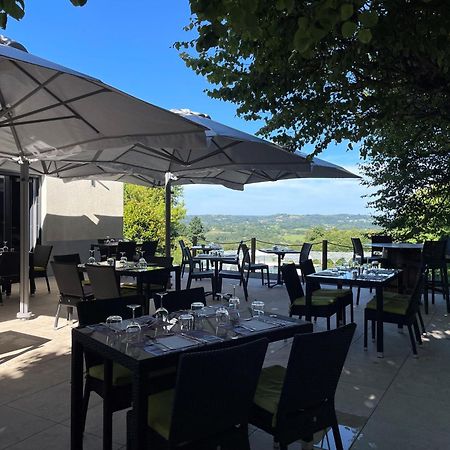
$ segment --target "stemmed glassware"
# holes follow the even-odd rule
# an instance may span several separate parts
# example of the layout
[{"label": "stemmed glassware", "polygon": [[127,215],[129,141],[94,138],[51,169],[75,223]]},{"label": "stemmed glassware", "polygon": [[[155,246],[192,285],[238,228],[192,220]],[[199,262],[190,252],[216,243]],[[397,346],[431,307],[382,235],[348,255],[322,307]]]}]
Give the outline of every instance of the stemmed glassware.
[{"label": "stemmed glassware", "polygon": [[120,252],[121,256],[120,261],[121,266],[125,267],[127,263],[127,261],[126,252]]},{"label": "stemmed glassware", "polygon": [[90,255],[87,262],[89,263],[87,264],[95,264],[96,262],[94,254],[94,250],[89,250],[90,254]]},{"label": "stemmed glassware", "polygon": [[140,253],[140,258],[138,262],[138,267],[143,269],[147,268],[147,262],[145,258],[144,257],[144,253],[142,250]]},{"label": "stemmed glassware", "polygon": [[129,333],[133,332],[137,332],[141,330],[141,326],[140,325],[135,319],[135,310],[140,307],[142,306],[138,304],[130,304],[126,306],[131,309],[132,309],[132,318],[130,322],[128,324],[126,328],[126,332]]},{"label": "stemmed glassware", "polygon": [[163,306],[163,300],[165,295],[167,295],[167,292],[159,292],[161,293],[156,294],[160,296],[160,304],[159,308],[155,311],[154,316],[155,317],[161,320],[162,322],[166,322],[169,314],[168,310]]},{"label": "stemmed glassware", "polygon": [[3,241],[4,246],[2,248],[2,252],[8,252],[9,249],[7,245],[7,241]]}]

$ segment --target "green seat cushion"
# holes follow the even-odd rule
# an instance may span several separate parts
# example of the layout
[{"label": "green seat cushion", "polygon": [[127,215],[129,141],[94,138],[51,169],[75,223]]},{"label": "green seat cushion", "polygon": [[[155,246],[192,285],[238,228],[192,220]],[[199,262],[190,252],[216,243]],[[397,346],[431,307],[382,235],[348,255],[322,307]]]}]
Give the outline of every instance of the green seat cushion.
[{"label": "green seat cushion", "polygon": [[284,381],[286,370],[283,366],[275,365],[263,369],[261,372],[254,398],[254,404],[273,415],[272,422],[272,426],[276,426],[276,414]]},{"label": "green seat cushion", "polygon": [[[383,312],[400,315],[406,315],[407,310],[409,305],[409,298],[405,299],[407,300],[401,299],[390,299],[383,300]],[[366,308],[372,310],[377,310],[376,297],[374,297],[367,303]]]},{"label": "green seat cushion", "polygon": [[125,282],[120,284],[120,288],[127,289],[132,289],[136,290],[137,289],[137,285],[134,283],[129,282]]},{"label": "green seat cushion", "polygon": [[339,298],[347,295],[352,293],[353,292],[349,289],[339,289],[335,288],[337,289],[319,289],[313,292],[312,295],[313,297],[317,296],[324,297],[335,297]]},{"label": "green seat cushion", "polygon": [[172,414],[172,409],[174,394],[174,389],[169,389],[156,394],[148,396],[148,413],[147,418],[148,426],[154,430],[167,440],[169,439]]},{"label": "green seat cushion", "polygon": [[[328,296],[312,296],[311,302],[312,306],[325,306],[332,305],[336,302],[336,298]],[[301,297],[296,299],[295,299],[291,306],[305,306],[305,297]]]},{"label": "green seat cushion", "polygon": [[33,269],[36,272],[45,272],[46,270],[46,268],[44,267],[38,266],[34,266]]},{"label": "green seat cushion", "polygon": [[[132,380],[132,376],[131,371],[117,363],[113,363],[113,367],[112,382],[113,386],[120,386],[130,384]],[[104,364],[93,366],[88,369],[88,374],[93,378],[104,381]]]}]

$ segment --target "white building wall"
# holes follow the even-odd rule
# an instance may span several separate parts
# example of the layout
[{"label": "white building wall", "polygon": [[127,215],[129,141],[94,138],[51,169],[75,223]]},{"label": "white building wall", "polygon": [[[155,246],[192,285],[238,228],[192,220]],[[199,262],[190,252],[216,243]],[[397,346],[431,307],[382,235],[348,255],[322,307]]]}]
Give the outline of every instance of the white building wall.
[{"label": "white building wall", "polygon": [[103,238],[107,236],[121,238],[123,233],[123,183],[84,180],[65,182],[60,179],[49,177],[44,177],[41,188],[41,217],[42,243],[54,245],[52,254],[79,253],[83,261],[88,257],[90,244],[96,242],[98,238]]}]

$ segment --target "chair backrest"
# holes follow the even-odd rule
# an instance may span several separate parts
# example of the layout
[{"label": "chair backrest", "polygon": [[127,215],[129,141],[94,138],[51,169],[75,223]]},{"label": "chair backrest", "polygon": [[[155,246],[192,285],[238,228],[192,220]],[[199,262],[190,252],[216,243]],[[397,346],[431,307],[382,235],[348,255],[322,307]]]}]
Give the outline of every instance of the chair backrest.
[{"label": "chair backrest", "polygon": [[303,242],[300,252],[299,259],[299,263],[300,263],[309,259],[309,255],[313,245],[314,244],[305,242],[304,244]]},{"label": "chair backrest", "polygon": [[247,424],[250,410],[267,348],[268,342],[265,338],[257,341],[222,349],[186,354],[182,355],[179,362],[172,413],[171,426],[169,434],[169,441],[174,445],[184,442],[195,442],[234,428],[238,424]]},{"label": "chair backrest", "polygon": [[153,240],[151,241],[145,241],[141,246],[141,252],[142,252],[145,259],[152,257],[154,257],[157,249],[158,244],[158,240]]},{"label": "chair backrest", "polygon": [[52,261],[51,265],[57,285],[61,295],[64,297],[65,296],[83,298],[85,296],[82,285],[77,264],[73,263],[58,262]]},{"label": "chair backrest", "polygon": [[158,266],[165,267],[167,268],[172,266],[173,261],[173,257],[153,256],[154,257],[150,257],[146,258],[147,262],[148,263],[153,264],[157,264]]},{"label": "chair backrest", "polygon": [[0,277],[6,278],[10,277],[11,278],[18,278],[20,273],[20,252],[4,252],[0,257]]},{"label": "chair backrest", "polygon": [[[81,262],[80,255],[77,253],[73,254],[55,255],[54,254],[53,259],[54,261],[60,263],[69,263],[74,264],[78,266]],[[78,271],[80,280],[83,281],[84,279],[84,275],[82,271]]]},{"label": "chair backrest", "polygon": [[[383,235],[372,235],[371,238],[371,242],[372,244],[383,243],[391,243],[394,241],[393,240],[391,236]],[[378,256],[382,255],[383,249],[383,247],[380,247],[372,246],[372,256]]]},{"label": "chair backrest", "polygon": [[427,267],[431,269],[434,268],[439,268],[445,265],[445,258],[447,243],[446,241],[441,240],[439,241],[426,241],[423,246],[422,255],[422,265]]},{"label": "chair backrest", "polygon": [[[315,268],[312,260],[308,258],[308,260],[301,262],[300,265],[301,270],[304,277],[308,277],[306,276],[316,273]],[[321,288],[320,283],[316,280],[309,280],[308,283],[310,284],[311,290],[312,292],[317,290]]]},{"label": "chair backrest", "polygon": [[35,267],[41,267],[46,268],[48,264],[50,256],[53,246],[51,245],[43,245],[37,244],[34,249],[33,254],[33,263]]},{"label": "chair backrest", "polygon": [[[319,417],[322,409],[334,405],[334,396],[344,363],[357,325],[352,323],[345,326],[329,331],[308,334],[296,335],[293,341],[282,388],[277,412],[276,423],[281,432],[292,433],[292,426],[300,417],[310,418],[310,420],[304,420],[305,427],[309,424],[313,427],[320,424],[314,424],[314,418]],[[301,430],[304,435],[309,435],[308,430]]]},{"label": "chair backrest", "polygon": [[121,252],[124,252],[128,260],[131,261],[133,260],[136,253],[136,242],[134,241],[119,241],[118,244],[117,249],[117,253],[116,258],[120,260],[121,254]]},{"label": "chair backrest", "polygon": [[[163,304],[164,306],[170,313],[175,311],[186,310],[190,309],[190,305],[194,302],[203,302],[206,306],[205,292],[203,287],[174,291],[169,291],[164,295]],[[157,294],[154,298],[155,309],[160,307],[160,298]]]},{"label": "chair backrest", "polygon": [[281,266],[281,270],[283,277],[284,282],[291,302],[292,303],[299,298],[304,297],[304,292],[302,287],[301,282],[296,269],[295,264],[291,263],[292,264],[286,264]]},{"label": "chair backrest", "polygon": [[54,261],[60,263],[64,263],[81,264],[81,261],[80,256],[77,252],[73,254],[54,255],[53,258]]},{"label": "chair backrest", "polygon": [[364,258],[364,252],[362,244],[360,238],[351,238],[351,240],[353,248],[353,259],[359,259],[361,263],[363,262]]},{"label": "chair backrest", "polygon": [[97,300],[115,298],[120,297],[120,290],[117,275],[114,266],[108,266],[86,265],[86,270],[90,281],[93,294]]},{"label": "chair backrest", "polygon": [[426,274],[424,271],[420,271],[418,275],[416,283],[414,288],[411,294],[409,303],[407,311],[407,315],[410,316],[419,312],[420,308],[420,304],[421,298],[423,291],[424,286],[424,282],[426,278]]},{"label": "chair backrest", "polygon": [[[145,302],[145,298],[142,296],[135,295],[137,296],[131,296],[89,301],[90,302],[78,302],[77,307],[79,323],[80,328],[89,325],[96,324],[105,321],[108,316],[114,315],[118,315],[122,317],[122,319],[128,319],[132,317],[132,310],[126,306],[132,304],[139,304],[143,309]],[[138,314],[143,311],[137,309],[135,314]]]}]

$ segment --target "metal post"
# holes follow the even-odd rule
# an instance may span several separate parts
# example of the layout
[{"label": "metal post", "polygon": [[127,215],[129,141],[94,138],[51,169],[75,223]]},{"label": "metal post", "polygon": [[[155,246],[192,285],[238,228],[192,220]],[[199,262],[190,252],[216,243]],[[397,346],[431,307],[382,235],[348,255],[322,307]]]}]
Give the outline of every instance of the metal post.
[{"label": "metal post", "polygon": [[327,269],[328,251],[328,242],[327,240],[323,240],[322,243],[322,270],[326,270]]},{"label": "metal post", "polygon": [[169,172],[165,174],[165,253],[166,257],[171,257],[171,183],[172,177]]},{"label": "metal post", "polygon": [[256,260],[256,238],[254,237],[252,238],[251,239],[251,263],[254,264],[255,264]]},{"label": "metal post", "polygon": [[32,313],[29,309],[29,231],[29,161],[23,157],[20,166],[20,285],[19,289],[20,301],[20,308],[16,318],[25,319],[29,319],[32,317]]}]

